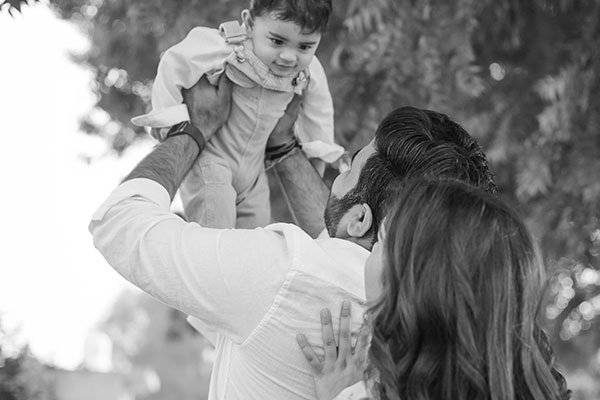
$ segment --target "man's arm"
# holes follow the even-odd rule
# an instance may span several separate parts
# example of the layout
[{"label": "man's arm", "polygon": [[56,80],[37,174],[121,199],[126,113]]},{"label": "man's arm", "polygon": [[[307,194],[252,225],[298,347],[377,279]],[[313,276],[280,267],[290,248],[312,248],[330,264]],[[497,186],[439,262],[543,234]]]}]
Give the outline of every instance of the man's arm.
[{"label": "man's arm", "polygon": [[[155,181],[166,188],[172,200],[182,181],[199,155],[201,151],[193,138],[187,135],[180,135],[169,138],[157,146],[149,155],[144,158],[124,180],[126,181],[138,178],[147,178]],[[183,91],[184,102],[190,111],[191,122],[202,134],[207,141],[226,120],[229,114],[232,85],[228,78],[223,74],[216,88],[209,83],[206,78],[201,79],[199,83],[188,90]]]},{"label": "man's arm", "polygon": [[324,219],[324,212],[329,194],[329,190],[316,170],[302,151],[298,148],[293,148],[283,159],[272,166],[271,168],[281,184],[282,190],[296,224],[299,226],[313,238],[317,237],[325,228]]},{"label": "man's arm", "polygon": [[271,169],[278,178],[287,202],[295,222],[299,226],[313,238],[318,236],[325,228],[323,216],[328,197],[330,192],[319,174],[298,146],[293,130],[293,126],[298,114],[302,100],[302,96],[296,95],[288,106],[284,115],[277,123],[269,139],[266,152],[267,168]]},{"label": "man's arm", "polygon": [[[294,234],[294,227],[287,225],[274,229],[236,230],[221,230],[202,227],[195,223],[187,223],[170,211],[169,206],[174,192],[199,153],[197,142],[186,135],[168,138],[149,154],[113,192],[93,215],[89,227],[95,246],[115,270],[133,284],[163,302],[201,320],[207,325],[241,342],[253,331],[272,305],[274,297],[282,285],[292,263],[293,253],[287,248],[288,234]],[[218,127],[219,114],[225,114],[226,104],[217,105],[219,96],[226,97],[206,82],[201,82],[186,101],[192,112],[192,119],[207,137]],[[200,100],[202,104],[194,104],[194,100]]]},{"label": "man's arm", "polygon": [[138,178],[147,178],[155,181],[164,187],[172,200],[183,179],[189,171],[194,162],[200,153],[200,149],[194,140],[189,135],[181,135],[170,138],[161,143],[147,156],[141,161],[123,181],[124,182]]}]

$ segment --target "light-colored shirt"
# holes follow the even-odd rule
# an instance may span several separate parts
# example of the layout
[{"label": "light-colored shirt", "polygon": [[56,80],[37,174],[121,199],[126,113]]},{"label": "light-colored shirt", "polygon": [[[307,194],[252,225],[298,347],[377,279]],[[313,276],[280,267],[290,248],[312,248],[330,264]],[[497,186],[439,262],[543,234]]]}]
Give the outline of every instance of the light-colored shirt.
[{"label": "light-colored shirt", "polygon": [[195,223],[188,223],[169,211],[170,199],[166,190],[156,182],[146,179],[134,179],[119,185],[93,216],[89,228],[96,246],[112,267],[126,279],[163,302],[202,321],[206,326],[216,331],[216,356],[208,399],[316,399],[310,367],[299,349],[295,338],[297,333],[304,333],[318,353],[322,354],[319,312],[324,307],[330,308],[334,321],[338,321],[341,301],[348,298],[352,303],[352,327],[355,332],[361,326],[365,299],[363,273],[369,251],[349,241],[332,238],[314,240],[298,227],[290,224],[276,224],[252,230],[220,230],[201,227]]}]

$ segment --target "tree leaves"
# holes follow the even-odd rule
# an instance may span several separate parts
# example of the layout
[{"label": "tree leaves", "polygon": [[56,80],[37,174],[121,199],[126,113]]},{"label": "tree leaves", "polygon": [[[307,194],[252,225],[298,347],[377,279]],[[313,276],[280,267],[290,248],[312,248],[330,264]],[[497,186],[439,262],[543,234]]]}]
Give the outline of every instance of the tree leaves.
[{"label": "tree leaves", "polygon": [[350,33],[359,37],[364,35],[372,31],[379,31],[383,30],[385,26],[384,19],[385,12],[389,5],[387,1],[383,0],[351,0],[348,6],[347,15],[343,23]]},{"label": "tree leaves", "polygon": [[[6,330],[0,317],[0,341],[2,345],[0,347],[0,399],[17,399],[40,400],[49,400],[54,399],[53,395],[54,391],[53,382],[47,368],[37,359],[32,355],[27,345],[20,345],[17,339],[17,332],[10,330]],[[7,352],[6,349],[12,349]]]},{"label": "tree leaves", "polygon": [[[20,13],[23,5],[27,5],[29,1],[25,0],[0,0],[0,10],[4,9],[8,4],[7,8],[9,13],[14,17],[15,13]],[[39,0],[31,0],[31,3],[39,2]]]},{"label": "tree leaves", "polygon": [[517,190],[516,194],[519,199],[526,201],[538,195],[543,195],[547,193],[551,183],[551,175],[550,168],[544,157],[538,154],[531,154],[529,158],[524,162],[517,176]]}]

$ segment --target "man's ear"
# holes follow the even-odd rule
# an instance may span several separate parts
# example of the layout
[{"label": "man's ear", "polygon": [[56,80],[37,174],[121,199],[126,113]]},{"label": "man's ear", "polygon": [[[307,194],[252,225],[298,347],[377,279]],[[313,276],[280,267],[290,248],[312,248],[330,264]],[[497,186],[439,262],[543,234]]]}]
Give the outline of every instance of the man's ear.
[{"label": "man's ear", "polygon": [[247,33],[249,33],[253,30],[254,26],[254,19],[251,13],[248,9],[244,9],[241,13],[241,18],[243,23],[246,28]]},{"label": "man's ear", "polygon": [[347,235],[358,239],[364,237],[369,231],[373,223],[373,215],[372,210],[368,204],[364,203],[362,204],[358,204],[354,206],[348,211],[349,217],[346,228]]}]

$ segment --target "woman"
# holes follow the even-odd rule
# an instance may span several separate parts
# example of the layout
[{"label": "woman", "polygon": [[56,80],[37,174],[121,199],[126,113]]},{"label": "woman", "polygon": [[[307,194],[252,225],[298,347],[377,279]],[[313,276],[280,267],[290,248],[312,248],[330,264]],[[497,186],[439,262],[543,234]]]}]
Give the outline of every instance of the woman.
[{"label": "woman", "polygon": [[366,298],[372,305],[368,312],[372,333],[370,350],[364,332],[352,355],[348,330],[350,309],[344,304],[340,323],[339,354],[336,350],[330,318],[322,318],[325,360],[321,361],[302,335],[297,336],[299,344],[314,370],[317,392],[320,400],[333,398],[344,388],[361,378],[364,363],[368,364],[365,374],[374,399],[487,399],[494,400],[549,399],[568,399],[570,395],[560,374],[552,368],[552,353],[546,337],[537,322],[544,279],[544,269],[538,248],[522,222],[504,202],[468,185],[455,181],[420,181],[408,182],[380,229],[381,234],[365,267]]}]

